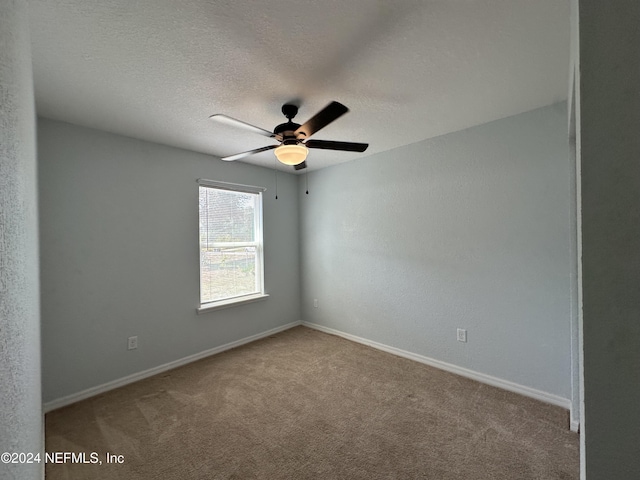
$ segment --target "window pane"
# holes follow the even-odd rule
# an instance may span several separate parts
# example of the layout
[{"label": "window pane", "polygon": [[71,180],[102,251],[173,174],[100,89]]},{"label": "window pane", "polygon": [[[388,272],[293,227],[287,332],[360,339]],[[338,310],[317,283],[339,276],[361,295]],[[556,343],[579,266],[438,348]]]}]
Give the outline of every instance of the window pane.
[{"label": "window pane", "polygon": [[256,282],[256,259],[257,251],[256,247],[214,248],[209,248],[201,246],[201,302],[205,303],[236,296],[257,293]]},{"label": "window pane", "polygon": [[262,208],[261,193],[235,191],[200,185],[199,190],[200,279],[200,305],[263,292],[262,243]]},{"label": "window pane", "polygon": [[255,217],[257,194],[237,192],[204,187],[200,187],[200,196],[199,200],[201,245],[210,245],[215,242],[246,242],[255,240]]}]

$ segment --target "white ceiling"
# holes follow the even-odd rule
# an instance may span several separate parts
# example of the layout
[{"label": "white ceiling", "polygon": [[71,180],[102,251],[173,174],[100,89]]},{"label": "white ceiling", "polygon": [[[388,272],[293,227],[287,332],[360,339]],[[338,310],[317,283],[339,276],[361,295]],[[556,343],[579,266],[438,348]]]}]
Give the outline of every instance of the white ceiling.
[{"label": "white ceiling", "polygon": [[[370,143],[366,154],[312,150],[307,161],[310,170],[365,156],[565,100],[567,95],[569,64],[569,0],[294,0],[255,1],[251,0],[30,0],[36,104],[39,115],[106,131],[219,156],[224,156],[274,143],[271,139],[211,122],[209,115],[219,112],[269,130],[285,120],[280,112],[281,104],[295,99],[302,103],[296,122],[302,123],[333,99],[346,105],[352,110],[312,138]],[[270,150],[242,161],[273,168],[275,158]]]}]

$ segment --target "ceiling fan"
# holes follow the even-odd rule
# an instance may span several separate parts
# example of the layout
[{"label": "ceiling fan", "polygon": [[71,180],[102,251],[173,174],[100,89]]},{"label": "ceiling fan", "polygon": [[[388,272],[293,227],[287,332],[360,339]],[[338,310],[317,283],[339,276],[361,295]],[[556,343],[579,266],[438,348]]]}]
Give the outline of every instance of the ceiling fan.
[{"label": "ceiling fan", "polygon": [[308,149],[320,149],[344,151],[363,152],[368,148],[369,144],[337,141],[315,140],[308,138],[350,110],[339,102],[333,101],[302,125],[296,124],[292,120],[298,112],[298,106],[291,104],[282,105],[282,112],[288,121],[275,127],[273,132],[249,124],[222,114],[214,114],[208,118],[229,125],[236,126],[274,139],[281,143],[275,145],[271,145],[221,158],[225,161],[232,161],[265,151],[275,149],[275,155],[281,163],[294,166],[295,170],[306,169],[306,158],[308,154]]}]

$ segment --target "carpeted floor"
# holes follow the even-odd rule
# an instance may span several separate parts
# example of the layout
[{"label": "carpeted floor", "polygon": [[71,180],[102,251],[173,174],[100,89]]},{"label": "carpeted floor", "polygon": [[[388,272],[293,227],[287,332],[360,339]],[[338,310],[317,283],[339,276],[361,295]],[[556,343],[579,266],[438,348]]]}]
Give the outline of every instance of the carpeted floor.
[{"label": "carpeted floor", "polygon": [[[393,479],[476,480],[579,479],[579,436],[569,431],[567,411],[301,326],[217,355],[58,410],[46,415],[46,452],[85,452],[89,462],[94,451],[102,464],[47,463],[46,479],[188,479]],[[106,453],[123,456],[124,463],[106,463]]]}]

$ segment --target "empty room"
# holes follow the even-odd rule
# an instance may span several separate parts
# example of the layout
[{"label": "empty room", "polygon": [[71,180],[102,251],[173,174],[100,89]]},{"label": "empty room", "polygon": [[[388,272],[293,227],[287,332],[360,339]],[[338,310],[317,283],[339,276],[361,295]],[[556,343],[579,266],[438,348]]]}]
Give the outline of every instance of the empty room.
[{"label": "empty room", "polygon": [[292,1],[8,0],[0,8],[0,308],[0,479],[501,479],[640,479],[640,381],[638,172],[640,112],[640,7],[632,1],[615,0],[610,8],[585,0],[416,0]]}]

